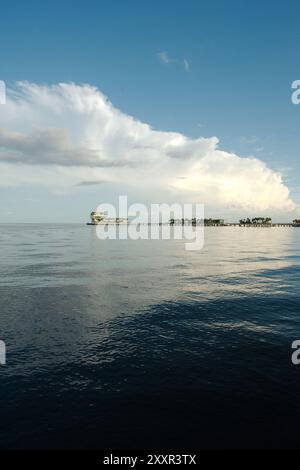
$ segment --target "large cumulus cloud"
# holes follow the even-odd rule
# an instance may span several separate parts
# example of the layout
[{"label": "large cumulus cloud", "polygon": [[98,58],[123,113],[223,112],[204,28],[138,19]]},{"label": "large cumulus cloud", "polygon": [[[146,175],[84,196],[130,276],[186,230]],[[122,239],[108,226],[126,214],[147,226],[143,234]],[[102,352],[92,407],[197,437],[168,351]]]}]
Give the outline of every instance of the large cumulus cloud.
[{"label": "large cumulus cloud", "polygon": [[256,158],[242,157],[219,150],[217,137],[190,139],[179,133],[158,131],[116,109],[100,91],[89,85],[62,84],[47,86],[21,82],[8,92],[7,104],[0,107],[0,185],[35,184],[44,184],[55,187],[61,185],[68,186],[88,186],[91,181],[111,181],[137,188],[142,200],[144,191],[171,191],[173,199],[203,202],[212,206],[262,211],[271,210],[287,211],[295,208],[280,174],[267,167],[262,161]]}]

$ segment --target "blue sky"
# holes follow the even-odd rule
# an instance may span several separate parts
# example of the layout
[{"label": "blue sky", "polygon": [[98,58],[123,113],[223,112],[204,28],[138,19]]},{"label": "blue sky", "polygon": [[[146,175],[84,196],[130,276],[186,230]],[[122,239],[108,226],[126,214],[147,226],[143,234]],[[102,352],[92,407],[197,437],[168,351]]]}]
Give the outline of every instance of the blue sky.
[{"label": "blue sky", "polygon": [[[110,99],[115,107],[158,130],[179,132],[190,138],[218,136],[222,149],[243,156],[254,155],[266,163],[268,167],[281,173],[294,201],[300,204],[299,171],[299,141],[300,107],[291,103],[291,82],[300,78],[299,55],[300,34],[299,21],[300,5],[298,1],[178,1],[140,1],[130,0],[90,1],[12,1],[1,4],[0,27],[1,61],[1,79],[5,81],[8,87],[21,80],[42,84],[52,84],[63,82],[88,83],[95,86]],[[74,195],[65,195],[62,204],[59,194],[40,187],[0,188],[1,199],[0,206],[3,221],[10,221],[21,199],[29,201],[23,211],[27,220],[34,221],[37,208],[42,205],[48,212],[50,221],[61,221],[71,199],[70,221],[81,221],[93,205],[102,202],[97,200],[99,188],[91,188]],[[162,51],[168,54],[169,62],[164,64],[159,55]],[[184,66],[184,61],[189,64],[189,71]]]}]

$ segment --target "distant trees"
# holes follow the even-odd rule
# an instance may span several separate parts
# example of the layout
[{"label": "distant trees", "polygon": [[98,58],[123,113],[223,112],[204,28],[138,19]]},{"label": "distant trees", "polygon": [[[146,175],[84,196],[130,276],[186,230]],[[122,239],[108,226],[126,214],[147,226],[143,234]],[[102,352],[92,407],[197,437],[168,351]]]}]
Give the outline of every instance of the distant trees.
[{"label": "distant trees", "polygon": [[246,219],[242,219],[239,221],[240,225],[248,225],[252,224],[251,220],[248,218]]},{"label": "distant trees", "polygon": [[271,223],[272,221],[273,220],[269,217],[264,218],[262,217],[255,217],[250,220],[249,218],[245,219],[242,219],[239,221],[240,225],[266,225]]},{"label": "distant trees", "polygon": [[[173,218],[169,219],[169,225],[177,225],[208,226],[231,226],[236,224],[225,223],[225,219],[214,219],[212,218],[198,219],[194,217],[190,219],[186,218],[176,219]],[[272,226],[272,217],[255,217],[251,219],[249,218],[239,219],[239,226]],[[103,213],[92,212],[91,216],[93,220],[94,219],[98,219],[103,217]],[[300,226],[300,219],[293,219],[293,225],[296,226]],[[287,225],[292,226],[291,222],[290,224],[274,224],[279,226],[282,225]]]},{"label": "distant trees", "polygon": [[240,221],[240,225],[250,225],[252,223],[250,219],[249,218],[247,219],[241,219]]},{"label": "distant trees", "polygon": [[225,223],[224,219],[214,219],[210,218],[208,219],[204,219],[204,225],[207,226],[216,226],[220,225],[221,226],[225,225]]},{"label": "distant trees", "polygon": [[207,218],[209,219],[205,218],[204,221],[204,225],[213,225],[213,219],[211,218]]}]

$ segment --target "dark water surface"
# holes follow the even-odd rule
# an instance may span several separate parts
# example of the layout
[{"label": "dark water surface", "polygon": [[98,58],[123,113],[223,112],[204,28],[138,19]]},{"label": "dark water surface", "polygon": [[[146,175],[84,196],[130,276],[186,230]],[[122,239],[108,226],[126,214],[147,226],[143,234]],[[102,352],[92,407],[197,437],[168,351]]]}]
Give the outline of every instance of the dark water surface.
[{"label": "dark water surface", "polygon": [[300,229],[290,228],[259,229],[253,228],[206,228],[204,250],[191,252],[184,250],[184,241],[99,241],[95,235],[95,227],[76,225],[0,225],[0,337],[7,345],[7,365],[0,368],[0,448],[135,448],[294,447],[300,445],[300,368],[291,364],[291,341],[300,338]]}]

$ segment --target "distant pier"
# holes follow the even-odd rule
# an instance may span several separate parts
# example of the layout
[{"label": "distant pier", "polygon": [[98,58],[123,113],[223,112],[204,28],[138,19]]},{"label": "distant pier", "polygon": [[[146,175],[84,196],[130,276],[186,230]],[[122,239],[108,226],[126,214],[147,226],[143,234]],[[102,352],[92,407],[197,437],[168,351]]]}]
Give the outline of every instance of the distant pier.
[{"label": "distant pier", "polygon": [[283,223],[283,222],[274,223],[270,222],[266,223],[256,223],[230,222],[226,222],[222,220],[217,220],[209,219],[209,221],[204,221],[200,219],[194,220],[196,219],[171,219],[169,223],[172,226],[185,226],[183,225],[192,226],[217,227],[236,227],[259,228],[272,228],[281,227],[285,228],[296,227],[300,227],[300,223],[296,222]]},{"label": "distant pier", "polygon": [[281,227],[300,227],[300,225],[291,223],[280,223],[260,224],[247,224],[231,223],[227,223],[223,225],[226,226],[236,226],[241,227],[258,228],[262,228]]}]

